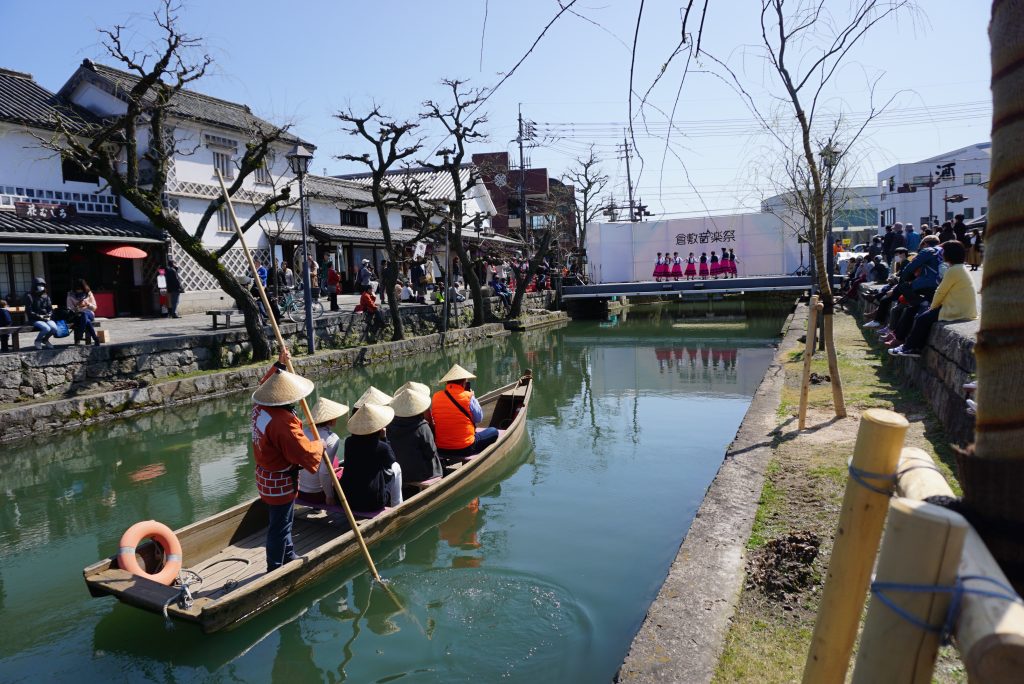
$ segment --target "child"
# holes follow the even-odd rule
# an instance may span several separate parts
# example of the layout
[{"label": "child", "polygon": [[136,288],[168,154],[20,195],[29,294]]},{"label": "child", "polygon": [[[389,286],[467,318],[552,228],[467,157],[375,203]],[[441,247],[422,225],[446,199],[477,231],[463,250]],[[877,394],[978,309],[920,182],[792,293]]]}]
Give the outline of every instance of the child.
[{"label": "child", "polygon": [[730,266],[728,258],[728,254],[727,250],[723,248],[720,261],[720,274],[727,280],[730,276]]},{"label": "child", "polygon": [[685,273],[687,280],[693,280],[695,277],[697,272],[696,269],[696,260],[692,251],[687,258],[687,264],[686,268]]},{"label": "child", "polygon": [[730,248],[729,252],[730,272],[734,278],[738,276],[738,270],[736,265],[737,261],[735,256],[734,249]]},{"label": "child", "polygon": [[653,276],[656,282],[660,282],[662,276],[664,271],[664,262],[661,252],[657,252],[657,257],[654,268],[653,272]]},{"label": "child", "polygon": [[701,279],[706,279],[709,275],[707,253],[702,253],[699,264],[699,274]]},{"label": "child", "polygon": [[[12,315],[9,310],[7,301],[0,299],[0,327],[4,327],[13,326],[13,320]],[[7,352],[9,347],[10,334],[0,334],[0,351]]]},{"label": "child", "polygon": [[674,280],[678,281],[683,274],[682,267],[682,260],[680,256],[679,258],[678,252],[673,252],[673,257],[671,274]]},{"label": "child", "polygon": [[719,258],[714,250],[713,252],[712,250],[710,258],[710,273],[713,279],[717,279],[720,273],[720,267]]}]

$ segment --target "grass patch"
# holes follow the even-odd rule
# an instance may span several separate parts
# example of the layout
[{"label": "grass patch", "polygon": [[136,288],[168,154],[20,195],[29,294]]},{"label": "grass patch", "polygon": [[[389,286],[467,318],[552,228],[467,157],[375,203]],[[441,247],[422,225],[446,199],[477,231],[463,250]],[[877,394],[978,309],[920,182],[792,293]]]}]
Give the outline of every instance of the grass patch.
[{"label": "grass patch", "polygon": [[781,471],[781,464],[774,460],[767,467],[765,480],[754,520],[751,534],[746,546],[748,550],[760,548],[778,531],[775,522],[779,516],[782,506],[782,493],[772,479]]},{"label": "grass patch", "polygon": [[733,623],[718,668],[712,681],[716,684],[728,684],[741,681],[771,683],[786,683],[800,680],[804,663],[805,655],[809,648],[812,634],[812,628],[790,624],[785,621],[768,620],[739,616]]}]

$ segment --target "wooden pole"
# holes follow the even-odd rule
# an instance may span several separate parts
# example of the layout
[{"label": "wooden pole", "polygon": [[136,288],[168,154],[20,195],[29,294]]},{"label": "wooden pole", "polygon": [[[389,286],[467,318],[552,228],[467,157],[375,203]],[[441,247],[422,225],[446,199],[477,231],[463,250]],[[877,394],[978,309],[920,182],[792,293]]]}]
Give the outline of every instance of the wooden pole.
[{"label": "wooden pole", "polygon": [[[888,507],[892,482],[867,475],[860,475],[867,483],[881,491],[875,491],[850,477],[847,484],[832,552],[803,678],[805,684],[840,684],[844,681],[858,628],[870,577]],[[883,409],[868,409],[862,415],[851,465],[860,471],[885,476],[894,474],[907,428],[910,424],[903,416]]]},{"label": "wooden pole", "polygon": [[[285,349],[285,343],[249,250],[246,244],[231,200],[219,170],[217,170],[218,179],[224,195],[240,245],[252,272],[259,295],[264,305],[267,317],[270,322],[278,344],[281,349]],[[332,465],[326,469],[330,472],[335,493],[342,506],[366,562],[373,576],[378,582],[382,582],[366,544]],[[310,409],[304,397],[301,401],[303,413],[309,425],[314,441],[319,441],[319,434]],[[295,372],[290,357],[287,364],[289,372]]]},{"label": "wooden pole", "polygon": [[[875,575],[875,582],[950,587],[955,584],[968,525],[961,515],[940,506],[904,498],[895,498],[891,503]],[[883,602],[877,592],[870,599],[852,678],[853,684],[874,684],[878,682],[898,682],[902,684],[927,684],[931,682],[941,634],[915,625]],[[948,591],[913,592],[897,589],[882,589],[887,599],[924,624],[939,628],[945,623],[952,596]]]},{"label": "wooden pole", "polygon": [[815,338],[817,331],[817,316],[819,310],[822,306],[817,295],[812,295],[809,302],[809,309],[807,325],[807,331],[805,337],[805,347],[801,380],[801,388],[799,412],[798,429],[802,431],[805,427],[809,396],[811,366],[815,349]]},{"label": "wooden pole", "polygon": [[[1024,603],[965,592],[962,601],[960,615],[954,634],[957,645],[971,682],[1017,682],[1024,669]],[[951,497],[955,495],[929,454],[920,449],[910,447],[902,450],[897,488],[901,496],[918,499],[934,496]],[[968,528],[959,568],[960,577],[987,577],[1007,587],[1010,583],[979,535],[973,528]],[[996,585],[987,582],[969,581],[966,586],[991,591],[999,591]]]}]

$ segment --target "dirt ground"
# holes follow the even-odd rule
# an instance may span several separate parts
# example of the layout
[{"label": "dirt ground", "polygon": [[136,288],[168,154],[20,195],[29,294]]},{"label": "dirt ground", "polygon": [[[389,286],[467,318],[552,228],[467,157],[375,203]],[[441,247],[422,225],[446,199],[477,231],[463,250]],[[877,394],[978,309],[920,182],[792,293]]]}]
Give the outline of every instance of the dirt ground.
[{"label": "dirt ground", "polygon": [[[775,455],[769,466],[747,551],[746,581],[714,680],[718,682],[793,682],[801,679],[845,487],[847,461],[853,450],[860,414],[867,408],[879,407],[896,411],[907,417],[911,424],[904,445],[919,447],[933,455],[957,494],[960,489],[949,469],[954,459],[941,428],[917,390],[906,388],[884,367],[881,348],[870,333],[862,332],[853,316],[838,312],[835,321],[836,344],[849,417],[837,420],[833,415],[831,388],[827,381],[811,386],[807,430],[796,432],[802,352],[792,352],[785,363],[785,382],[775,435]],[[942,648],[933,679],[937,682],[966,682],[966,673],[953,648]],[[829,373],[823,352],[817,353],[811,370],[821,376]]]}]

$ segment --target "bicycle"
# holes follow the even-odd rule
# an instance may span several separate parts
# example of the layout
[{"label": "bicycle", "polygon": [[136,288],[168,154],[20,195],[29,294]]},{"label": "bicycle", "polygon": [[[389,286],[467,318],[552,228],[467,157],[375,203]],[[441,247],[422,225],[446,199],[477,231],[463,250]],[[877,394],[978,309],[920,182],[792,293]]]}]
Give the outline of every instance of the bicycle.
[{"label": "bicycle", "polygon": [[[278,295],[277,302],[280,310],[283,315],[287,315],[289,319],[296,323],[300,323],[305,321],[305,304],[303,299],[295,296],[295,292],[291,291],[285,291]],[[318,299],[314,298],[312,302],[312,314],[314,320],[319,319],[324,313],[324,309],[322,304]]]}]

